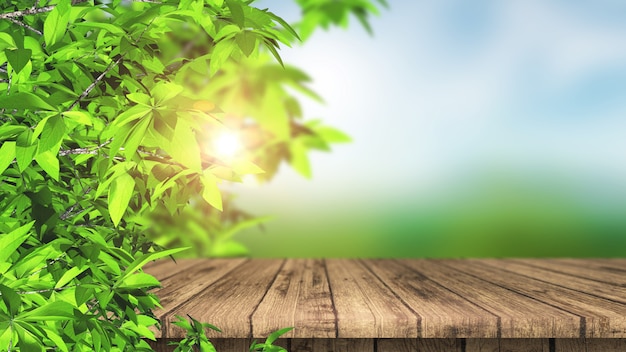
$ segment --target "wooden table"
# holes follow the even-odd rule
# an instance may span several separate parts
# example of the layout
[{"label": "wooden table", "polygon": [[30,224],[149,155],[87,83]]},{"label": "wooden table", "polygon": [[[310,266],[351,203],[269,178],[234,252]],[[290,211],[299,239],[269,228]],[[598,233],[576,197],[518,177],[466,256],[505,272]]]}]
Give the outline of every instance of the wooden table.
[{"label": "wooden table", "polygon": [[252,338],[264,339],[270,332],[286,327],[295,327],[280,343],[291,352],[407,352],[411,351],[512,352],[532,351],[559,352],[626,351],[626,259],[410,259],[404,260],[374,259],[180,259],[177,264],[169,260],[152,263],[144,269],[158,278],[164,287],[157,292],[164,308],[156,312],[163,322],[164,329],[156,350],[167,351],[163,344],[169,339],[181,339],[184,331],[170,323],[176,315],[189,316],[220,327],[223,333],[209,333],[219,352],[246,351]]}]

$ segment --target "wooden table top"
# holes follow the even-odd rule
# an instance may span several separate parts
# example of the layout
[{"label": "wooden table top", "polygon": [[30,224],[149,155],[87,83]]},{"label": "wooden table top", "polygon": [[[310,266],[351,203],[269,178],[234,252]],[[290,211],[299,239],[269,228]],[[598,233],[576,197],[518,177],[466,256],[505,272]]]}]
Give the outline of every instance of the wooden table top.
[{"label": "wooden table top", "polygon": [[156,312],[163,322],[164,328],[163,338],[181,338],[185,333],[171,322],[176,315],[189,315],[203,322],[208,322],[222,329],[222,333],[210,333],[209,337],[224,338],[264,338],[277,329],[291,326],[296,328],[282,337],[289,338],[589,338],[626,338],[626,259],[316,259],[197,259],[173,261],[167,260],[149,264],[144,270],[159,279],[164,287],[156,291],[164,308]]}]

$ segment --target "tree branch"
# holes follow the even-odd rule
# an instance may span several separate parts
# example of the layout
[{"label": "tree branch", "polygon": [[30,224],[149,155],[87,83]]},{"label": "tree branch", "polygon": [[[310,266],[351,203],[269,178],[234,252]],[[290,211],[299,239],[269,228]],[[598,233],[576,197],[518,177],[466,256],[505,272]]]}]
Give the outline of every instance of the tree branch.
[{"label": "tree branch", "polygon": [[[56,5],[49,5],[51,6],[38,7],[34,7],[29,9],[16,11],[7,13],[0,14],[0,19],[8,19],[43,13],[52,11]],[[89,0],[72,0],[72,5],[83,3]]]},{"label": "tree branch", "polygon": [[35,28],[32,27],[25,23],[20,21],[13,18],[9,18],[9,22],[10,21],[18,25],[36,33],[41,36],[43,33]]},{"label": "tree branch", "polygon": [[88,95],[105,76],[110,71],[121,62],[123,57],[121,55],[120,57],[108,66],[85,90],[72,104],[67,110],[72,110],[76,105],[80,103],[81,100],[88,96]]}]

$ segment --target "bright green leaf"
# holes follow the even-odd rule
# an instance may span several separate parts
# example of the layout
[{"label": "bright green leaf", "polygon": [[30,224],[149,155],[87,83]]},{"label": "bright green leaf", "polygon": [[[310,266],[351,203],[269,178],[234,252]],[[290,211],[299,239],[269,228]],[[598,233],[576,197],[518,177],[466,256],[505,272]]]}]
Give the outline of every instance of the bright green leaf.
[{"label": "bright green leaf", "polygon": [[47,47],[49,47],[53,45],[64,36],[69,19],[70,12],[71,0],[60,0],[53,10],[49,13],[44,21],[44,41]]},{"label": "bright green leaf", "polygon": [[50,151],[46,151],[35,156],[35,160],[40,167],[52,178],[57,181],[59,180],[59,171],[60,173],[59,165],[59,161],[56,154],[55,154]]},{"label": "bright green leaf", "polygon": [[114,227],[118,225],[123,215],[126,211],[129,203],[132,197],[135,186],[135,179],[127,173],[123,173],[117,177],[112,181],[108,196],[108,205],[110,217],[114,224]]},{"label": "bright green leaf", "polygon": [[39,141],[39,153],[56,149],[58,150],[58,147],[62,141],[65,135],[66,129],[65,123],[63,119],[60,115],[56,115],[49,118],[44,127]]},{"label": "bright green leaf", "polygon": [[13,141],[9,141],[7,142],[3,142],[0,148],[0,175],[9,167],[15,158],[16,147],[16,143]]},{"label": "bright green leaf", "polygon": [[213,175],[209,173],[205,173],[200,179],[203,186],[202,192],[202,196],[205,201],[212,206],[217,209],[221,211],[223,210],[222,205],[222,201],[221,192],[217,185],[217,178]]}]

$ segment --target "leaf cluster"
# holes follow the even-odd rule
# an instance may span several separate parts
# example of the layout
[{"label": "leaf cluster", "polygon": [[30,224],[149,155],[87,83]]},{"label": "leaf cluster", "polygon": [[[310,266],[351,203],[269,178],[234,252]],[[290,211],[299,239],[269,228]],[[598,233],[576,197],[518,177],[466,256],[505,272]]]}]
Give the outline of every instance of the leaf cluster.
[{"label": "leaf cluster", "polygon": [[[238,230],[264,221],[241,212],[219,188],[221,181],[239,181],[249,174],[268,181],[284,161],[304,175],[310,176],[309,150],[329,150],[331,144],[349,140],[343,133],[314,121],[304,121],[300,106],[291,89],[319,99],[307,86],[310,79],[301,70],[281,63],[278,48],[295,43],[303,36],[271,11],[254,7],[251,1],[233,0],[7,0],[0,7],[0,350],[42,351],[51,348],[63,351],[150,351],[145,339],[155,339],[151,327],[161,327],[153,312],[160,302],[151,291],[160,283],[141,269],[150,261],[175,255],[189,245],[199,249],[197,254],[209,256],[243,255],[246,249],[231,239]],[[222,133],[237,133],[244,145],[235,156],[223,157],[212,143]],[[203,344],[199,327],[208,327],[192,320],[188,341]]]}]

